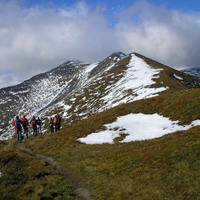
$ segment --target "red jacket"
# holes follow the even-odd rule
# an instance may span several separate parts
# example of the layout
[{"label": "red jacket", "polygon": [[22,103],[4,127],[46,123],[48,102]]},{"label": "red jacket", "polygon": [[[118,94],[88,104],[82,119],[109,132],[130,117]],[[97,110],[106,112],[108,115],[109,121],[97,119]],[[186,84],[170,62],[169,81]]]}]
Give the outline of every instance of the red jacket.
[{"label": "red jacket", "polygon": [[29,124],[29,122],[26,118],[24,114],[22,120],[21,118],[22,126],[23,127],[24,127],[23,124],[23,122],[26,122],[27,127]]},{"label": "red jacket", "polygon": [[[16,121],[15,119],[12,123],[13,126],[15,126],[15,121]],[[15,130],[17,130],[16,127]]]}]

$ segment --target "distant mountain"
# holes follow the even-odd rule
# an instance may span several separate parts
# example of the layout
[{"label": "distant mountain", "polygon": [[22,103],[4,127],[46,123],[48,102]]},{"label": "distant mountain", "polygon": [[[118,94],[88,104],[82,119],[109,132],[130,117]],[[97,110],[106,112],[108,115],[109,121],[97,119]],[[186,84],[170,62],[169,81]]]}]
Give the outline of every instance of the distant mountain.
[{"label": "distant mountain", "polygon": [[43,131],[49,131],[48,126],[49,118],[57,114],[61,114],[63,121],[62,127],[68,125],[89,117],[93,115],[121,104],[125,104],[130,102],[155,96],[162,92],[173,91],[183,89],[200,87],[200,80],[194,77],[161,64],[155,61],[138,54],[134,53],[127,55],[121,52],[117,52],[112,54],[100,62],[87,64],[77,61],[69,61],[55,68],[48,72],[40,74],[31,78],[18,85],[0,89],[0,139],[6,139],[12,137],[14,133],[14,128],[10,125],[17,114],[21,117],[25,114],[29,120],[33,116],[40,117],[43,121]]},{"label": "distant mountain", "polygon": [[200,79],[200,68],[192,68],[188,69],[185,69],[181,71],[192,76],[196,77]]}]

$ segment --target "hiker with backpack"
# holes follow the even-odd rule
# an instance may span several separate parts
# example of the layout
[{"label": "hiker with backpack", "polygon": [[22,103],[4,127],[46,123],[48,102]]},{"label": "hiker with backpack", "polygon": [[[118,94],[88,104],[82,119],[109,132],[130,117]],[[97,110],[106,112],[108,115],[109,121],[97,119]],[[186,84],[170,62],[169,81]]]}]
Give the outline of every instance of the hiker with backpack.
[{"label": "hiker with backpack", "polygon": [[23,131],[23,137],[25,137],[25,134],[27,139],[28,139],[28,130],[29,122],[24,114],[23,117],[21,120]]},{"label": "hiker with backpack", "polygon": [[57,129],[60,130],[61,126],[61,119],[59,115],[57,115]]},{"label": "hiker with backpack", "polygon": [[51,133],[54,133],[54,119],[52,118],[50,118],[50,123],[49,121],[50,129]]},{"label": "hiker with backpack", "polygon": [[57,115],[55,115],[54,120],[55,133],[56,131],[57,133]]},{"label": "hiker with backpack", "polygon": [[59,115],[57,115],[59,114],[55,115],[54,121],[55,129],[56,133],[59,129],[60,131],[61,125],[61,119]]},{"label": "hiker with backpack", "polygon": [[31,125],[33,130],[33,136],[37,136],[37,119],[36,121],[35,117],[34,115],[30,122]]},{"label": "hiker with backpack", "polygon": [[36,126],[37,124],[37,134],[41,133],[42,134],[41,128],[42,122],[38,116],[37,122]]},{"label": "hiker with backpack", "polygon": [[15,128],[17,136],[18,143],[22,143],[22,133],[21,120],[20,121],[19,116],[16,116],[16,119],[13,121],[12,125],[16,127]]}]

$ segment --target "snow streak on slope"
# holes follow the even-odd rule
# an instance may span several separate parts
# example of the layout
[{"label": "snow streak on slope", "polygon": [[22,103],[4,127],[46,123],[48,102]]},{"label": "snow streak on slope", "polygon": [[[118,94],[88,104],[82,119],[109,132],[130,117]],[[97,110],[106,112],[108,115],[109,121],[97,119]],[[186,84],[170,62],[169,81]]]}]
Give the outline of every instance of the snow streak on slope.
[{"label": "snow streak on slope", "polygon": [[150,88],[151,85],[155,83],[151,79],[156,77],[161,70],[162,69],[154,69],[147,65],[144,61],[133,54],[132,53],[130,62],[127,66],[127,69],[120,80],[114,84],[109,86],[106,88],[107,94],[101,99],[105,102],[107,102],[108,107],[113,107],[123,103],[127,103],[132,101],[141,99],[145,98],[149,98],[158,95],[158,93],[167,89],[167,88],[163,87],[157,88]]}]

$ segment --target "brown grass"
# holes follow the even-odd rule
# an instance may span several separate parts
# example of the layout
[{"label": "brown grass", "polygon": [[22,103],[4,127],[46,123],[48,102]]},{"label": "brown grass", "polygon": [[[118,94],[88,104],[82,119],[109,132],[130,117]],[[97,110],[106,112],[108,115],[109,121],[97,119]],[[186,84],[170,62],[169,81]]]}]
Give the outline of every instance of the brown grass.
[{"label": "brown grass", "polygon": [[182,131],[166,135],[160,138],[149,140],[131,142],[122,144],[117,142],[118,138],[113,145],[108,144],[98,145],[88,145],[77,142],[77,137],[83,137],[90,133],[103,128],[104,124],[115,121],[117,117],[131,113],[159,113],[174,120],[179,120],[181,124],[188,124],[195,120],[200,118],[199,112],[200,108],[200,89],[187,90],[170,92],[154,98],[138,101],[120,106],[103,112],[81,121],[54,134],[49,134],[28,140],[25,145],[37,153],[43,154],[54,157],[62,166],[71,170],[81,177],[85,179],[92,188],[95,195],[99,199],[114,199],[118,200],[125,199],[200,199],[200,184],[199,167],[200,161],[199,157],[200,153],[200,127],[194,127],[187,131]]},{"label": "brown grass", "polygon": [[[131,113],[144,113],[149,114],[158,113],[173,120],[179,120],[181,124],[190,124],[193,120],[200,119],[200,89],[190,89],[186,90],[170,90],[157,97],[142,100],[118,106],[66,127],[53,134],[48,133],[36,137],[30,136],[29,139],[22,142],[26,147],[36,153],[53,157],[62,167],[72,171],[78,176],[86,181],[88,185],[92,188],[92,192],[99,200],[144,199],[200,199],[200,175],[199,171],[200,161],[199,157],[200,153],[200,126],[194,127],[187,131],[182,131],[167,135],[156,139],[123,143],[117,142],[122,138],[116,138],[114,144],[92,145],[83,144],[78,142],[77,138],[86,136],[91,133],[104,128],[104,124],[113,122],[119,117]],[[74,192],[72,187],[66,184],[58,172],[44,162],[25,155],[14,148],[15,139],[7,141],[0,141],[0,170],[2,172],[0,193],[4,199],[33,199],[78,199]]]},{"label": "brown grass", "polygon": [[27,200],[54,199],[80,199],[74,192],[72,186],[66,184],[66,183],[56,170],[54,170],[51,166],[47,165],[44,161],[34,158],[14,149],[14,144],[16,143],[16,139],[14,139],[4,142],[1,141],[0,152],[0,170],[2,173],[2,177],[0,177],[1,186],[0,191],[1,196],[0,199],[4,200],[5,199]]}]

